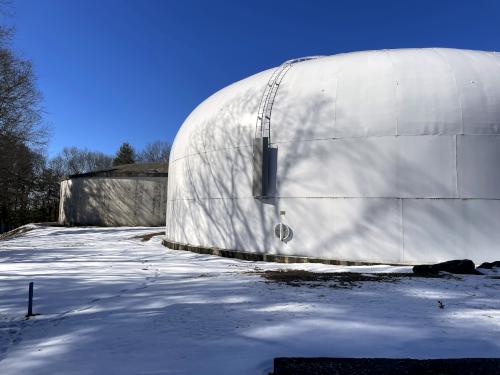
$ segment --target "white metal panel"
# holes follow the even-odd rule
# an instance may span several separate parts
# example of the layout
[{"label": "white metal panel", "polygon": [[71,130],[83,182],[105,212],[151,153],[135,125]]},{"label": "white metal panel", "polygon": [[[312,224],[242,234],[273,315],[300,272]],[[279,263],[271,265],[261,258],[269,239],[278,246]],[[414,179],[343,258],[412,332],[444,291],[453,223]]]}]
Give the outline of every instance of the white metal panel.
[{"label": "white metal panel", "polygon": [[273,251],[273,232],[275,223],[277,223],[278,212],[276,206],[251,198],[233,199],[218,199],[210,200],[210,211],[211,213],[209,225],[210,231],[216,231],[219,239],[218,242],[221,248],[233,249],[254,252]]},{"label": "white metal panel", "polygon": [[167,197],[168,199],[172,199],[175,194],[175,189],[176,191],[178,187],[178,183],[176,182],[175,173],[175,168],[176,162],[170,162],[168,168],[167,189]]},{"label": "white metal panel", "polygon": [[334,137],[340,138],[391,135],[397,135],[397,119],[398,113],[397,109],[396,88],[397,84],[392,65],[390,59],[384,51],[372,51],[353,54],[348,63],[344,63],[338,79],[334,133]]},{"label": "white metal panel", "polygon": [[272,110],[271,121],[271,143],[289,140],[302,140],[334,137],[335,105],[336,97],[338,64],[333,63],[329,60],[320,59],[294,64],[286,74],[278,89]]},{"label": "white metal panel", "polygon": [[459,200],[457,204],[463,204],[465,208],[463,209],[464,216],[463,220],[464,226],[461,231],[463,235],[463,242],[466,248],[466,258],[471,259],[477,263],[496,261],[500,259],[500,220],[497,219],[500,217],[500,201],[496,200],[489,200],[472,199],[468,200]]},{"label": "white metal panel", "polygon": [[282,143],[278,144],[278,168],[277,172],[278,186],[278,195],[282,197],[430,197],[456,197],[455,140],[454,136],[434,136],[408,137],[400,136],[325,140],[315,141]]},{"label": "white metal panel", "polygon": [[432,198],[450,198],[457,197],[456,148],[456,140],[455,136],[401,136],[396,138],[398,146],[397,154],[393,156],[397,164],[397,197]]},{"label": "white metal panel", "polygon": [[170,162],[169,166],[168,185],[168,199],[171,200],[177,199],[184,198],[188,196],[187,191],[187,187],[188,181],[184,177],[186,174],[184,170],[185,168],[186,158],[182,158]]},{"label": "white metal panel", "polygon": [[447,49],[439,51],[449,63],[453,70],[459,91],[463,116],[463,130],[464,134],[500,134],[500,93],[498,89],[500,86],[500,57],[484,53],[478,53],[475,51],[466,51]]},{"label": "white metal panel", "polygon": [[315,198],[286,198],[279,200],[278,207],[286,212],[282,222],[290,226],[293,232],[293,237],[290,243],[282,244],[279,253],[342,260],[396,263],[401,262],[402,233],[401,226],[401,211],[399,199],[357,199],[331,198],[327,199]]},{"label": "white metal panel", "polygon": [[283,243],[273,235],[272,240],[276,252],[280,254],[330,258],[335,258],[342,254],[335,252],[334,231],[336,223],[334,217],[335,207],[333,199],[310,198],[282,198],[277,201],[277,206],[280,211],[284,211],[285,215],[280,217],[276,216],[275,220],[269,228],[270,235],[275,225],[282,222],[291,228],[292,234],[290,241]]},{"label": "white metal panel", "polygon": [[198,211],[197,205],[190,204],[191,200],[169,200],[167,203],[167,214],[166,237],[172,240],[183,243],[197,244],[198,240],[197,236],[200,233],[207,233],[205,229],[200,226],[200,223],[205,219],[202,217],[198,217],[195,221],[191,211],[196,208],[196,214]]},{"label": "white metal panel", "polygon": [[316,141],[297,141],[277,144],[277,195],[281,197],[322,197],[333,196],[335,182],[341,175],[332,164],[332,160],[335,154],[333,140],[318,140]]},{"label": "white metal panel", "polygon": [[462,136],[458,136],[458,176],[460,197],[465,198],[489,198],[500,199],[500,169],[499,165],[500,159],[500,136],[486,135],[466,135]]},{"label": "white metal panel", "polygon": [[374,138],[357,138],[288,143],[278,145],[278,192],[280,196],[312,196],[319,197],[323,196],[338,197],[392,197],[397,196],[397,186],[396,157],[398,148],[396,137],[378,137]]},{"label": "white metal panel", "polygon": [[398,82],[397,92],[398,98],[398,134],[403,135],[438,134],[455,134],[460,133],[462,120],[459,97],[456,84],[452,70],[443,57],[431,49],[414,50],[392,50],[388,52],[394,67],[396,78]]},{"label": "white metal panel", "polygon": [[171,200],[167,200],[166,205],[166,219],[165,236],[170,239],[179,238],[179,235],[175,232],[179,226],[176,222],[176,217],[177,212],[176,201]]},{"label": "white metal panel", "polygon": [[178,177],[182,178],[185,190],[181,197],[184,198],[215,198],[248,197],[252,196],[252,147],[238,147],[190,155],[176,163],[183,165],[182,172],[179,172],[180,168],[176,168],[176,174],[181,173],[184,175]]},{"label": "white metal panel", "polygon": [[[318,160],[316,164],[307,167],[316,172],[315,181],[317,185],[327,184],[330,192],[329,196],[342,197],[392,197],[397,195],[397,186],[396,157],[398,148],[395,137],[379,137],[375,138],[362,138],[338,139],[327,141],[308,143],[312,150],[308,156],[305,152],[300,159],[306,163],[311,159],[315,160],[310,156],[316,153],[315,148],[328,150],[321,154],[323,160]],[[291,174],[297,176],[288,186],[289,190],[294,191],[299,188],[294,182],[300,180],[301,171],[300,169]],[[301,164],[299,161],[296,168],[300,168]]]},{"label": "white metal panel", "polygon": [[500,201],[472,199],[450,199],[416,200],[410,199],[403,202],[404,244],[404,261],[408,263],[433,262],[439,262],[454,259],[470,259],[477,263],[488,261],[493,261],[500,256],[500,221],[496,220],[500,215]]},{"label": "white metal panel", "polygon": [[332,212],[334,227],[331,245],[335,250],[332,258],[338,257],[348,260],[394,263],[401,263],[402,233],[400,199],[382,199],[374,198],[372,199],[333,199],[334,208]]},{"label": "white metal panel", "polygon": [[175,224],[168,229],[169,238],[176,241],[198,246],[215,247],[242,251],[259,252],[273,249],[272,236],[274,225],[278,222],[275,218],[279,216],[275,206],[268,204],[264,204],[251,198],[244,199],[210,199],[169,201],[169,203]]},{"label": "white metal panel", "polygon": [[464,221],[464,206],[462,201],[454,199],[405,199],[403,202],[404,263],[416,263],[425,262],[429,263],[438,262],[454,259],[465,259],[468,255],[464,241],[463,235]]}]

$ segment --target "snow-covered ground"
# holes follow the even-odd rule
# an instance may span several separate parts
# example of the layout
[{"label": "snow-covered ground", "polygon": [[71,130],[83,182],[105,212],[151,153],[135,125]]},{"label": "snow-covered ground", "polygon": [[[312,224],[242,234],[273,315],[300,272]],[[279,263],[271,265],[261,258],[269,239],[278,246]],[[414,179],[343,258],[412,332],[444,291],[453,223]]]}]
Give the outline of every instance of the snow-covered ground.
[{"label": "snow-covered ground", "polygon": [[[253,271],[257,268],[267,270],[291,268],[319,271],[384,272],[410,272],[410,267],[346,267],[311,264],[283,264],[242,261],[165,249],[158,235],[146,243],[132,236],[158,231],[158,228],[71,228],[43,227],[7,241],[0,241],[0,374],[265,374],[271,370],[273,357],[281,356],[397,357],[428,358],[455,357],[500,357],[500,280],[484,276],[461,276],[457,279],[404,278],[397,282],[366,282],[355,288],[297,287],[269,282]],[[34,312],[42,314],[25,321],[28,281],[35,281]],[[444,309],[439,308],[437,300],[444,302]]]}]

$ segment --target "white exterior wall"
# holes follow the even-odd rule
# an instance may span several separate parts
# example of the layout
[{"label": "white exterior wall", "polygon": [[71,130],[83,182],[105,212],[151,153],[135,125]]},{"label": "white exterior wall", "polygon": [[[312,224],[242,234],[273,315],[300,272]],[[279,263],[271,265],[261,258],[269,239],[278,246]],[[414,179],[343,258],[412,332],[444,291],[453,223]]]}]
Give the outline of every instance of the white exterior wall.
[{"label": "white exterior wall", "polygon": [[69,225],[131,226],[161,226],[165,224],[167,177],[93,177],[89,178],[81,177],[62,181],[61,186],[61,194],[59,214],[59,223]]},{"label": "white exterior wall", "polygon": [[[258,200],[252,197],[252,146],[259,102],[272,70],[263,72],[236,83],[214,94],[193,111],[178,133],[171,152],[167,209],[167,236],[169,240],[201,246],[355,261],[402,263],[434,262],[467,257],[477,262],[499,260],[500,254],[500,55],[496,53],[447,49],[409,49],[352,53],[316,59],[294,64],[281,83],[273,106],[271,120],[271,145],[277,152],[274,191],[268,200]],[[294,237],[286,244],[274,237],[274,226],[281,221],[290,226]]]}]

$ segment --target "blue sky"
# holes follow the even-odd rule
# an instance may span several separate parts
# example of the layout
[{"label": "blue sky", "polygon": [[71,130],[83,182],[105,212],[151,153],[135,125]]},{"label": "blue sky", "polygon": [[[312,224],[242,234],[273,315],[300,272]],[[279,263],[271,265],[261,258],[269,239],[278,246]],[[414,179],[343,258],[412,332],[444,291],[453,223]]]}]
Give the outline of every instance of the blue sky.
[{"label": "blue sky", "polygon": [[128,141],[138,148],[151,141],[161,139],[171,142],[184,119],[197,104],[219,89],[233,82],[294,57],[371,49],[433,46],[491,50],[500,50],[500,1],[426,1],[333,1],[264,1],[118,0],[14,0],[10,17],[2,21],[15,26],[16,30],[13,46],[18,54],[33,61],[38,79],[38,85],[44,96],[45,121],[53,128],[48,150],[51,157],[67,146],[84,147],[113,154],[122,142]]}]

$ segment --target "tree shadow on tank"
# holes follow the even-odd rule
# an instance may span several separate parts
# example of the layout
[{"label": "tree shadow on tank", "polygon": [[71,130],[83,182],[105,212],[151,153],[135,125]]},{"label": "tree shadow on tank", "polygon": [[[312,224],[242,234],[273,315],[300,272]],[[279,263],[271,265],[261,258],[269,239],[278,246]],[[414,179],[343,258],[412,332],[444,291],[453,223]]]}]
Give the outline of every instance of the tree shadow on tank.
[{"label": "tree shadow on tank", "polygon": [[[191,126],[184,155],[173,162],[179,166],[171,185],[176,191],[171,192],[168,220],[172,220],[169,238],[194,245],[258,252],[278,253],[360,261],[380,261],[396,263],[418,260],[419,256],[438,261],[456,257],[474,257],[475,248],[464,242],[467,231],[473,231],[475,237],[488,237],[500,228],[485,210],[464,207],[464,201],[451,199],[457,197],[454,165],[444,163],[444,170],[438,174],[431,164],[432,159],[422,160],[428,155],[450,146],[445,156],[454,162],[454,136],[432,135],[411,137],[411,142],[419,142],[420,149],[411,154],[404,139],[394,134],[376,137],[335,138],[335,124],[332,124],[332,138],[317,139],[314,131],[316,115],[332,104],[319,94],[301,98],[302,112],[292,111],[281,120],[285,123],[299,123],[303,126],[287,129],[288,140],[270,143],[277,161],[271,177],[275,184],[275,194],[265,199],[255,199],[252,195],[252,143],[255,132],[255,120],[261,92],[254,89],[248,89],[232,98],[209,117]],[[280,220],[280,209],[288,206],[286,217],[294,233],[294,240],[285,245],[274,237],[273,228]],[[272,135],[281,130],[271,120]],[[470,221],[463,209],[474,213]],[[337,107],[337,116],[343,116]]]}]

